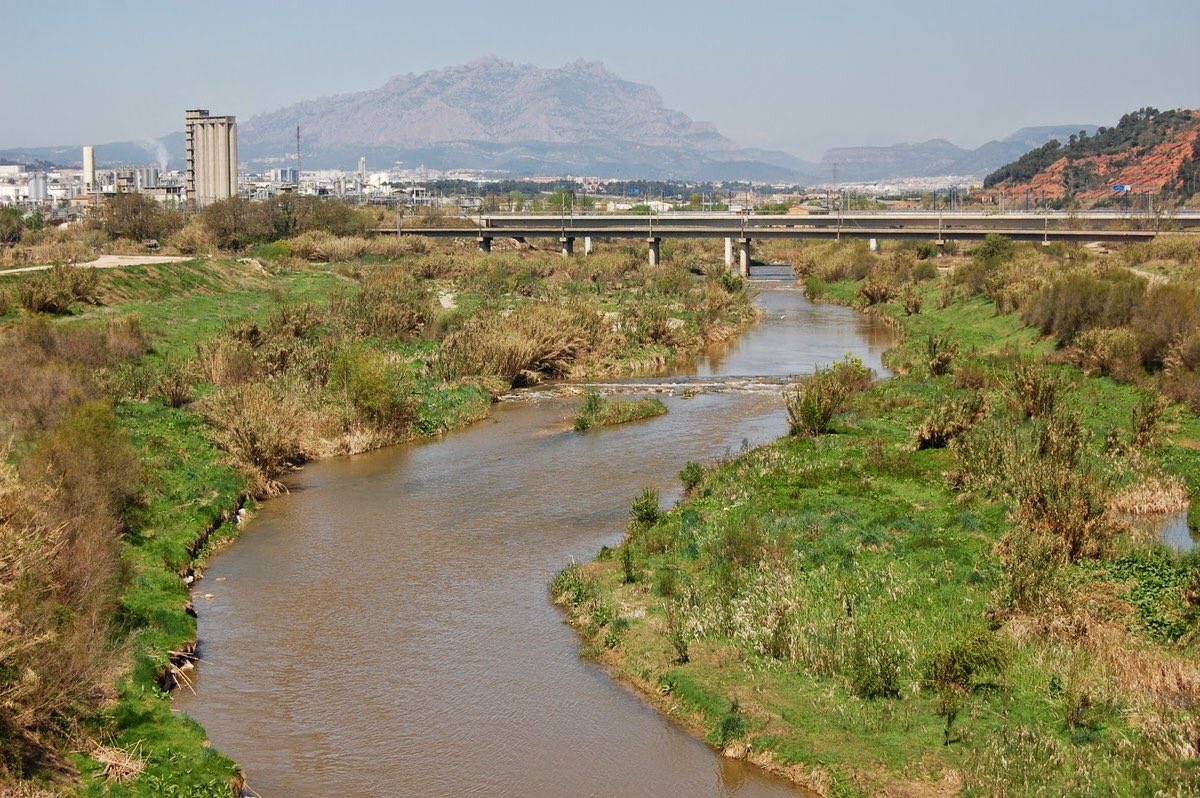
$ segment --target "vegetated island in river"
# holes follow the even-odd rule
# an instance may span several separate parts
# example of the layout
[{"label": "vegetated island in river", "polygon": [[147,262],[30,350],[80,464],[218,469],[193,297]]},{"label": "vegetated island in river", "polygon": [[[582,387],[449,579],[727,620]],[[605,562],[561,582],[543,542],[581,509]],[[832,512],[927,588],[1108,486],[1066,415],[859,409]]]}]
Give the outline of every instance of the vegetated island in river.
[{"label": "vegetated island in river", "polygon": [[6,431],[0,478],[0,782],[28,792],[68,790],[107,796],[229,796],[245,784],[238,765],[209,746],[201,726],[173,712],[169,691],[187,682],[196,654],[196,620],[188,592],[214,548],[235,538],[244,507],[282,490],[287,473],[312,458],[362,451],[444,431],[485,416],[494,396],[546,379],[649,373],[735,334],[756,316],[741,280],[725,272],[715,246],[668,242],[666,267],[650,269],[640,249],[607,244],[588,257],[562,258],[555,245],[512,248],[487,255],[457,244],[440,248],[419,237],[364,239],[357,234],[384,221],[340,203],[288,195],[261,204],[232,200],[211,205],[187,222],[139,194],[121,194],[107,201],[87,227],[26,230],[21,243],[0,253],[2,265],[21,266],[142,250],[131,241],[153,236],[166,243],[162,255],[195,256],[189,261],[99,270],[67,266],[0,276],[0,424]]},{"label": "vegetated island in river", "polygon": [[595,390],[588,390],[573,425],[576,431],[582,431],[595,427],[611,426],[662,415],[668,412],[666,405],[662,401],[655,398],[636,398],[605,397]]},{"label": "vegetated island in river", "polygon": [[727,461],[684,468],[685,500],[664,514],[652,492],[635,500],[623,543],[557,575],[551,589],[592,656],[673,718],[731,756],[744,757],[826,795],[1195,795],[1200,788],[1200,554],[1173,552],[1127,521],[1136,515],[1185,512],[1200,489],[1200,241],[1167,237],[1110,254],[1076,248],[1023,246],[992,236],[966,256],[923,260],[933,248],[905,245],[875,256],[856,244],[815,244],[772,254],[793,263],[813,298],[852,305],[890,320],[905,336],[886,361],[897,376],[873,384],[859,363],[849,360],[804,379],[785,394],[792,434]]}]

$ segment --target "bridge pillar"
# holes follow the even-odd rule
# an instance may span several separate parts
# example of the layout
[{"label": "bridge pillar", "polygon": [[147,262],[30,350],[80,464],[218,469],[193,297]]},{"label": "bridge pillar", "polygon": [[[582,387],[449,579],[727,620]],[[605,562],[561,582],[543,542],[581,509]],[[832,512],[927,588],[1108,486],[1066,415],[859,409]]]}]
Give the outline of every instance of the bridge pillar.
[{"label": "bridge pillar", "polygon": [[490,253],[492,245],[492,237],[479,237],[477,240],[479,250],[484,253]]},{"label": "bridge pillar", "polygon": [[734,266],[733,243],[733,239],[727,236],[724,240],[725,247],[724,252],[724,260],[726,268],[730,269]]},{"label": "bridge pillar", "polygon": [[751,255],[751,238],[739,238],[739,270],[742,277],[749,277],[750,273]]},{"label": "bridge pillar", "polygon": [[648,262],[650,267],[657,267],[660,263],[660,251],[661,239],[652,237],[647,239],[648,247]]},{"label": "bridge pillar", "polygon": [[563,256],[568,257],[573,255],[575,238],[571,237],[562,237],[560,239],[561,251]]},{"label": "bridge pillar", "polygon": [[592,254],[593,248],[593,241],[591,236],[584,236],[584,255],[586,256]]}]

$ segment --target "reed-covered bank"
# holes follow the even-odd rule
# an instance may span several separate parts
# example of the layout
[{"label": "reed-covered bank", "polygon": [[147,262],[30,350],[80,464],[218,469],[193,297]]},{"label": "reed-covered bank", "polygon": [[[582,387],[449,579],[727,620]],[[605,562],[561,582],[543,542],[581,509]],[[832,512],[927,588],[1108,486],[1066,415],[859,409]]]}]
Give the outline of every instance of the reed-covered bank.
[{"label": "reed-covered bank", "polygon": [[4,697],[0,782],[54,791],[115,795],[227,795],[242,784],[238,766],[208,746],[202,728],[172,712],[168,689],[186,689],[197,636],[189,589],[213,548],[235,537],[242,509],[281,490],[287,473],[312,458],[356,452],[441,432],[484,416],[491,398],[516,386],[572,376],[607,376],[652,370],[737,332],[754,314],[741,282],[698,268],[719,254],[680,250],[676,268],[649,270],[639,253],[612,247],[584,260],[526,248],[489,256],[412,239],[380,246],[313,233],[221,258],[89,272],[70,267],[0,279],[5,314],[1,322],[0,414],[8,443],[0,481],[4,554],[0,689]]},{"label": "reed-covered bank", "polygon": [[[684,468],[685,501],[664,513],[653,494],[635,500],[623,544],[557,576],[551,589],[584,640],[585,652],[729,756],[746,757],[824,794],[1107,795],[1189,795],[1200,789],[1198,625],[1200,618],[1200,556],[1168,550],[1128,519],[1142,513],[1185,510],[1200,488],[1200,424],[1187,389],[1196,371],[1186,352],[1200,331],[1195,314],[1196,251],[1145,248],[1105,255],[1070,249],[1019,247],[997,238],[962,256],[923,261],[914,247],[873,255],[855,246],[815,245],[776,255],[795,262],[809,293],[891,319],[906,337],[887,360],[897,376],[872,384],[852,360],[805,379],[785,394],[792,434],[724,462]],[[1107,336],[1128,342],[1107,356],[1094,341]]]}]

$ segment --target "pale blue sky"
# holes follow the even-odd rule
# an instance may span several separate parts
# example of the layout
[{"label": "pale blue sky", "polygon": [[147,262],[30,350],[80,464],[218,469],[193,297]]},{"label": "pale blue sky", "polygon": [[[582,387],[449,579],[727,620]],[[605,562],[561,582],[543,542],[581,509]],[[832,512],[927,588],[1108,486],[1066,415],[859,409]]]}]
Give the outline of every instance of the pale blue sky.
[{"label": "pale blue sky", "polygon": [[667,105],[716,126],[743,145],[779,148],[815,160],[827,146],[895,143],[941,137],[971,147],[1029,125],[1072,123],[1112,124],[1123,112],[1146,105],[1200,108],[1200,0],[945,2],[823,2],[735,0],[536,2],[326,0],[189,0],[0,0],[0,147],[92,143],[156,136],[182,128],[183,109],[199,106],[245,118],[298,100],[379,86],[391,75],[454,65],[487,55],[549,67],[580,59],[601,60],[619,76],[658,87]]}]

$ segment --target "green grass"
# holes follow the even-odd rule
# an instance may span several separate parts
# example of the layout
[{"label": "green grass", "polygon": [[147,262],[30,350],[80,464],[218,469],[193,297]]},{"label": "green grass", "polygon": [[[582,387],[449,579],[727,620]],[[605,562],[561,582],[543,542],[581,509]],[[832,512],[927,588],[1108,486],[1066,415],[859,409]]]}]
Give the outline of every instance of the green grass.
[{"label": "green grass", "polygon": [[[924,791],[945,772],[965,773],[969,790],[1015,794],[1142,794],[1156,784],[1193,783],[1197,775],[1178,763],[1149,759],[1124,697],[1089,708],[1075,727],[1067,723],[1072,684],[1096,685],[1073,671],[1087,662],[1043,642],[1005,643],[1009,663],[998,678],[974,682],[943,746],[946,719],[925,679],[932,652],[988,622],[1003,573],[994,548],[1011,524],[1005,506],[984,496],[958,493],[944,477],[956,465],[950,449],[913,450],[913,431],[936,405],[960,393],[951,376],[927,377],[925,338],[946,334],[959,345],[954,365],[971,362],[1000,382],[987,391],[1003,408],[1003,384],[1013,358],[1047,355],[1053,346],[978,296],[938,309],[936,285],[928,285],[924,313],[908,317],[894,304],[874,309],[893,317],[907,335],[886,360],[900,375],[857,396],[824,437],[783,439],[707,470],[686,501],[644,532],[636,530],[610,558],[583,567],[594,594],[569,609],[588,650],[643,689],[666,691],[687,724],[716,744],[734,701],[744,710],[744,737],[779,764],[824,770],[835,794],[875,793],[907,782]],[[1073,584],[1114,582],[1134,610],[1125,621],[1134,647],[1194,660],[1197,643],[1182,652],[1174,646],[1186,631],[1178,592],[1191,567],[1167,550],[1120,540],[1123,556],[1068,569]],[[1129,439],[1131,413],[1143,395],[1138,388],[1052,366],[1074,386],[1064,403],[1080,413],[1095,448],[1113,428]],[[1200,476],[1200,419],[1178,407],[1168,414],[1168,434],[1149,456],[1165,470],[1183,476],[1195,496]],[[696,622],[688,662],[680,665],[666,634],[666,604],[682,600]],[[884,652],[892,656],[896,696],[870,699],[855,694],[863,671],[874,675]],[[616,622],[627,627],[612,646],[598,644],[608,632],[589,609],[598,603],[623,609]],[[774,652],[773,626],[781,600],[792,625],[783,628],[784,656]],[[858,284],[845,282],[826,285],[826,297],[852,304]],[[619,562],[631,555],[639,578],[628,585]]]},{"label": "green grass", "polygon": [[581,431],[591,428],[616,425],[666,414],[668,409],[660,400],[653,398],[630,399],[614,397],[603,397],[595,391],[590,391],[586,396],[574,423],[574,430]]}]

